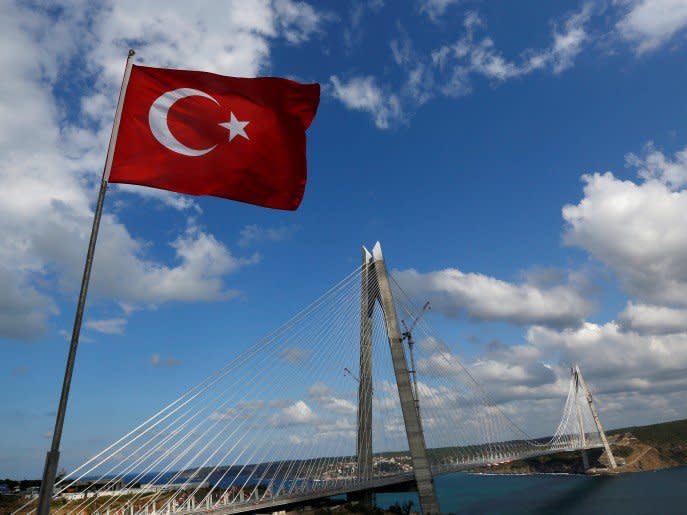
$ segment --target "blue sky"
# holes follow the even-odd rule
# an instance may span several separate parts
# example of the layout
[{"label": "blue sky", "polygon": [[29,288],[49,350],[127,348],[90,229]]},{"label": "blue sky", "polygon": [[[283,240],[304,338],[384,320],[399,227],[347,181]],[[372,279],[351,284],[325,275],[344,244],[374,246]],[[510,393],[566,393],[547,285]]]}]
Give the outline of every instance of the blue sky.
[{"label": "blue sky", "polygon": [[142,188],[112,187],[108,195],[63,442],[65,465],[76,465],[278,325],[358,265],[361,245],[380,240],[397,279],[418,303],[433,301],[431,320],[443,339],[508,408],[527,414],[526,397],[556,405],[570,362],[579,362],[598,392],[607,426],[644,423],[687,416],[687,271],[687,234],[687,147],[686,114],[687,3],[683,0],[590,2],[495,2],[436,0],[311,3],[302,2],[166,3],[163,11],[133,2],[89,3],[63,0],[48,7],[4,2],[0,24],[5,41],[0,56],[6,74],[0,86],[0,144],[5,161],[0,170],[0,290],[3,294],[0,316],[0,476],[37,477],[49,444],[93,206],[126,52],[133,45],[139,64],[208,70],[238,76],[275,75],[322,83],[323,93],[318,115],[308,133],[309,179],[302,207],[292,214],[217,199],[184,197]]}]

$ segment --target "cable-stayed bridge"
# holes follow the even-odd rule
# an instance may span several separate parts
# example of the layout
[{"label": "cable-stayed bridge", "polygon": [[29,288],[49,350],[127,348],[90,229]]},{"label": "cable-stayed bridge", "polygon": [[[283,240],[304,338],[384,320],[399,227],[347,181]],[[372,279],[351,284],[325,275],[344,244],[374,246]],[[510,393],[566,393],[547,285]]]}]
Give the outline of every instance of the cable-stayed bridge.
[{"label": "cable-stayed bridge", "polygon": [[[433,476],[514,460],[566,451],[582,451],[584,460],[588,449],[604,447],[611,467],[616,467],[590,392],[578,367],[574,367],[559,423],[548,439],[530,437],[522,428],[519,415],[495,401],[432,330],[388,272],[378,243],[371,253],[363,249],[363,264],[283,325],[249,347],[204,380],[67,475],[54,486],[53,512],[66,514],[203,513],[226,514],[276,510],[283,506],[341,494],[356,496],[363,503],[373,503],[374,490],[406,484],[417,489],[423,513],[440,513],[433,482]],[[35,502],[16,512],[35,512]],[[412,329],[401,332],[400,323],[408,320]]]}]

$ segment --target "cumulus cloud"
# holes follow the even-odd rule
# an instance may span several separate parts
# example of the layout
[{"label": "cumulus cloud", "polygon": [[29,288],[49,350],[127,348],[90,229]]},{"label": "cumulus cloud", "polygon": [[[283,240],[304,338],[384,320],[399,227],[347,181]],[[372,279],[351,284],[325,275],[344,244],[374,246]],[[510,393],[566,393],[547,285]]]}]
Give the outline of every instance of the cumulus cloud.
[{"label": "cumulus cloud", "polygon": [[331,395],[331,389],[325,383],[321,382],[317,382],[311,386],[308,390],[308,396],[315,398],[320,398],[325,397]]},{"label": "cumulus cloud", "polygon": [[626,11],[616,25],[616,29],[621,37],[635,46],[637,54],[643,54],[655,50],[671,40],[687,26],[687,4],[682,0],[622,0]]},{"label": "cumulus cloud", "polygon": [[436,377],[439,376],[453,376],[459,373],[462,369],[462,365],[456,356],[449,350],[444,350],[432,351],[428,357],[422,358],[417,361],[417,368],[420,374]]},{"label": "cumulus cloud", "polygon": [[319,406],[325,410],[340,414],[353,414],[357,413],[357,405],[346,399],[342,399],[331,396],[327,397],[323,397],[319,399]]},{"label": "cumulus cloud", "polygon": [[353,448],[357,434],[355,422],[350,418],[339,417],[338,419],[317,422],[314,426],[312,431],[307,427],[293,428],[300,429],[301,433],[297,434],[289,434],[288,439],[289,443],[299,445],[308,444],[312,447],[314,445],[318,446],[317,450],[312,453],[316,453],[324,454],[333,452],[332,443],[340,449],[341,444],[351,446],[351,452],[354,452]]},{"label": "cumulus cloud", "polygon": [[16,270],[0,265],[0,291],[2,295],[0,299],[0,337],[24,341],[30,341],[40,337],[48,330],[48,316],[57,312],[54,302],[46,295],[42,294],[29,284],[30,274],[16,276]]},{"label": "cumulus cloud", "polygon": [[335,75],[330,77],[333,96],[344,104],[349,109],[366,112],[372,115],[376,126],[381,129],[386,129],[404,119],[400,99],[396,94],[384,92],[377,84],[375,78],[371,76],[352,77],[347,82]]},{"label": "cumulus cloud", "polygon": [[658,337],[624,332],[615,321],[602,324],[586,323],[582,328],[559,331],[541,327],[533,327],[528,331],[527,338],[529,342],[543,353],[550,356],[557,355],[561,364],[570,365],[579,363],[585,376],[589,376],[600,393],[637,392],[657,393],[667,391],[687,390],[687,377],[684,373],[687,368],[687,334],[683,333]]},{"label": "cumulus cloud", "polygon": [[427,337],[422,339],[419,344],[420,349],[428,353],[439,352],[445,352],[449,350],[447,345],[436,338],[432,336]]},{"label": "cumulus cloud", "polygon": [[413,298],[430,301],[433,309],[449,317],[456,317],[467,315],[478,320],[502,320],[517,324],[537,324],[561,327],[579,325],[585,316],[591,312],[593,306],[578,286],[570,282],[563,284],[542,286],[531,282],[515,284],[477,273],[466,273],[452,268],[433,272],[421,273],[413,269],[402,271],[394,271],[394,277],[405,291]]},{"label": "cumulus cloud", "polygon": [[620,327],[626,331],[633,331],[643,334],[666,334],[687,332],[687,309],[677,309],[664,306],[659,306],[633,303],[629,302],[626,308],[619,315],[618,320]]},{"label": "cumulus cloud", "polygon": [[639,176],[645,180],[656,180],[664,184],[672,189],[679,189],[687,184],[687,146],[681,150],[676,152],[674,158],[667,157],[663,152],[655,148],[654,144],[650,142],[645,148],[645,152],[643,156],[639,156],[633,153],[626,155],[626,164],[637,169]]},{"label": "cumulus cloud", "polygon": [[[144,257],[142,242],[133,239],[123,225],[112,223],[103,228],[103,236],[96,251],[92,284],[94,294],[130,303],[151,304],[173,301],[203,301],[226,300],[236,296],[239,292],[225,287],[223,277],[244,265],[255,263],[259,257],[238,258],[223,244],[213,236],[194,226],[189,226],[185,232],[170,243],[176,258],[176,263],[172,265],[157,263]],[[64,274],[63,284],[64,288],[77,283],[78,268],[71,271],[71,275]],[[63,262],[65,270],[69,262]]]},{"label": "cumulus cloud", "polygon": [[584,197],[578,204],[564,206],[562,213],[567,225],[564,236],[564,243],[582,248],[605,264],[616,273],[625,292],[644,303],[662,305],[684,306],[687,301],[687,235],[682,229],[687,222],[687,194],[685,190],[674,191],[664,183],[656,180],[637,182],[617,179],[611,172],[584,175]]},{"label": "cumulus cloud", "polygon": [[270,425],[277,427],[287,427],[291,426],[315,423],[318,419],[316,415],[308,405],[304,401],[300,400],[276,412],[269,419]]},{"label": "cumulus cloud", "polygon": [[357,413],[357,404],[354,403],[346,399],[335,396],[330,387],[322,382],[317,382],[308,389],[308,395],[323,410],[343,415],[348,415]]},{"label": "cumulus cloud", "polygon": [[127,319],[123,318],[110,318],[112,319],[90,320],[86,321],[85,326],[87,328],[100,333],[114,335],[119,335],[123,334],[127,324]]},{"label": "cumulus cloud", "polygon": [[[531,432],[537,434],[543,430],[539,422],[545,421],[552,427],[557,422],[570,378],[570,366],[579,364],[595,396],[606,424],[627,424],[630,410],[642,421],[662,420],[685,415],[683,397],[687,391],[687,331],[659,336],[625,331],[616,321],[603,324],[585,323],[582,327],[561,329],[533,326],[528,329],[524,342],[516,345],[491,345],[484,354],[464,361],[471,376],[466,375],[458,357],[448,350],[434,351],[418,360],[419,377],[426,385],[419,390],[429,416],[436,410],[463,410],[484,405],[483,392],[506,414],[515,418]],[[670,396],[677,405],[668,405],[664,402],[651,403],[663,396]],[[449,384],[450,388],[442,393],[440,384]],[[471,382],[473,378],[482,386],[478,387]],[[624,405],[628,411],[623,413]]]}]

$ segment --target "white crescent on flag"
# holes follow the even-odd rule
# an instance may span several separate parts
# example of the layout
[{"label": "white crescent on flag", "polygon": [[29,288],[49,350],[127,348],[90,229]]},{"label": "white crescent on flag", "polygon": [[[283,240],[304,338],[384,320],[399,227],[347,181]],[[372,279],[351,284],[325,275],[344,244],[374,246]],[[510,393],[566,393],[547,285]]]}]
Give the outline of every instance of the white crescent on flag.
[{"label": "white crescent on flag", "polygon": [[213,150],[217,144],[205,149],[193,149],[182,144],[170,131],[167,118],[169,110],[178,101],[186,97],[197,96],[203,97],[213,101],[215,104],[219,105],[216,99],[204,92],[193,88],[179,88],[165,93],[156,99],[151,106],[149,112],[148,120],[151,131],[158,142],[170,150],[180,154],[192,157],[196,157],[204,155]]}]

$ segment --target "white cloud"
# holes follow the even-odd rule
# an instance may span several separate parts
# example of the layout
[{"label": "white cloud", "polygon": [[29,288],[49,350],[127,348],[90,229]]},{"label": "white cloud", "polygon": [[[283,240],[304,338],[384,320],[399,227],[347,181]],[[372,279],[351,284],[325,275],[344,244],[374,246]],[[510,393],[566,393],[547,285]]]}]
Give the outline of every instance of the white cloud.
[{"label": "white cloud", "polygon": [[240,232],[240,238],[237,245],[244,248],[256,243],[267,241],[282,241],[290,239],[299,228],[297,225],[285,225],[277,227],[262,227],[256,224],[251,224],[243,227]]},{"label": "white cloud", "polygon": [[317,422],[317,416],[307,404],[304,401],[300,400],[282,409],[278,412],[272,415],[269,420],[271,424],[276,427],[286,427],[305,424],[312,424]]},{"label": "white cloud", "polygon": [[140,198],[147,198],[159,202],[165,206],[180,210],[178,211],[192,210],[198,213],[202,212],[200,206],[190,196],[178,194],[168,191],[135,185],[123,184],[117,184],[113,187],[118,191],[129,193]]},{"label": "white cloud", "polygon": [[444,352],[449,350],[447,346],[436,338],[432,336],[428,336],[420,341],[419,346],[423,351],[428,353],[439,352]]},{"label": "white cloud", "polygon": [[624,290],[645,304],[687,306],[687,234],[682,229],[687,223],[687,190],[674,191],[656,179],[638,183],[617,179],[611,172],[584,175],[584,198],[577,204],[564,206],[562,213],[567,225],[563,240],[568,244],[581,247],[612,269],[617,275]]},{"label": "white cloud", "polygon": [[299,364],[303,363],[310,357],[311,353],[309,350],[295,347],[288,347],[290,348],[285,348],[279,352],[279,357],[287,363],[292,365],[295,364]]},{"label": "white cloud", "polygon": [[157,353],[150,356],[149,363],[156,367],[175,367],[180,365],[182,362],[175,358],[170,356],[164,357]]},{"label": "white cloud", "polygon": [[678,309],[662,306],[640,304],[629,302],[625,309],[620,314],[618,320],[620,327],[626,331],[633,331],[643,334],[666,334],[687,332],[687,309]]},{"label": "white cloud", "polygon": [[[590,1],[582,5],[580,9],[567,15],[561,22],[554,24],[551,35],[552,42],[548,47],[537,49],[528,48],[522,51],[517,58],[508,58],[497,47],[493,39],[486,35],[479,35],[487,25],[475,11],[466,13],[464,20],[464,34],[455,42],[443,45],[424,55],[417,55],[407,31],[399,25],[400,37],[391,41],[390,47],[393,61],[405,71],[405,81],[398,89],[398,93],[390,92],[390,88],[381,89],[372,76],[357,77],[345,85],[335,76],[331,78],[334,88],[334,96],[340,99],[350,109],[372,112],[378,128],[387,128],[393,120],[405,121],[405,112],[424,104],[438,93],[448,96],[460,96],[472,93],[472,77],[483,77],[496,82],[501,82],[528,75],[536,71],[548,71],[556,75],[571,67],[590,39],[587,30],[587,26],[596,9]],[[453,2],[443,1],[425,1],[420,9],[435,20]]]},{"label": "white cloud", "polygon": [[525,49],[518,60],[507,59],[497,48],[492,38],[486,35],[480,39],[476,34],[486,25],[476,12],[469,12],[464,19],[465,34],[456,42],[442,46],[432,51],[430,61],[440,75],[437,82],[442,93],[452,96],[467,94],[471,91],[470,75],[480,75],[492,80],[503,81],[526,75],[538,70],[550,69],[554,73],[559,73],[572,66],[577,55],[583,50],[584,44],[588,39],[586,28],[592,14],[591,4],[585,4],[580,10],[571,14],[560,24],[553,28],[551,46],[541,49]]},{"label": "white cloud", "polygon": [[433,272],[421,273],[411,269],[403,271],[394,271],[394,276],[401,286],[412,298],[431,301],[432,308],[450,317],[457,317],[465,314],[477,320],[502,320],[517,324],[538,324],[562,327],[580,324],[583,318],[592,311],[593,305],[579,287],[571,282],[555,285],[541,285],[531,282],[515,284],[477,273],[464,273],[457,269],[452,268]]},{"label": "white cloud", "polygon": [[355,423],[349,418],[337,418],[334,422],[330,423],[322,423],[317,426],[318,432],[332,434],[340,434],[340,432],[346,432],[346,434],[351,434],[347,432],[356,429]]},{"label": "white cloud", "polygon": [[673,37],[682,31],[687,27],[687,3],[683,0],[625,0],[620,3],[627,5],[627,10],[623,17],[617,22],[616,28],[621,37],[635,45],[637,54],[643,54],[656,49],[673,39]]},{"label": "white cloud", "polygon": [[400,101],[397,95],[385,93],[376,83],[373,76],[359,77],[354,77],[346,82],[334,75],[329,78],[333,87],[332,94],[349,109],[371,113],[376,126],[381,129],[386,129],[393,125],[403,121],[404,117]]},{"label": "white cloud", "polygon": [[48,316],[57,312],[55,305],[49,297],[38,292],[34,287],[27,283],[30,276],[22,274],[17,276],[16,271],[0,265],[0,337],[24,341],[29,341],[38,338],[44,334],[48,327]]},{"label": "white cloud", "polygon": [[378,14],[384,7],[384,0],[370,0],[366,1],[359,1],[353,2],[349,11],[349,19],[344,28],[343,33],[344,44],[348,52],[350,52],[363,41],[364,30],[363,27],[363,21],[367,14]]},{"label": "white cloud", "polygon": [[675,157],[673,159],[666,157],[664,153],[656,149],[653,143],[648,143],[645,149],[645,155],[642,157],[632,153],[626,155],[626,165],[636,168],[640,177],[648,181],[654,179],[666,185],[672,189],[679,189],[687,184],[687,147],[675,153]]},{"label": "white cloud", "polygon": [[462,370],[462,366],[457,357],[448,350],[434,351],[428,357],[417,360],[417,368],[421,375],[427,375],[436,377],[441,376],[454,376]]},{"label": "white cloud", "polygon": [[[554,40],[552,45],[549,50],[540,54],[541,58],[547,59],[551,62],[553,73],[559,73],[572,66],[577,55],[582,51],[584,43],[588,41],[589,37],[585,27],[592,15],[592,3],[586,3],[581,10],[573,14],[564,21],[562,30],[555,29],[553,35]],[[531,66],[535,69],[539,66],[531,62]]]},{"label": "white cloud", "polygon": [[[151,304],[173,301],[205,301],[226,300],[236,296],[238,292],[224,286],[223,275],[236,271],[240,266],[255,263],[255,257],[244,259],[235,257],[227,248],[212,235],[192,226],[183,234],[169,244],[174,251],[177,262],[175,267],[153,262],[142,257],[143,251],[142,243],[132,239],[123,226],[113,223],[104,228],[96,254],[92,284],[94,294],[130,303]],[[70,282],[76,285],[76,276],[72,276]]]},{"label": "white cloud", "polygon": [[353,414],[357,413],[357,405],[348,400],[330,396],[321,398],[318,401],[320,407],[325,410],[340,414]]},{"label": "white cloud", "polygon": [[280,26],[287,41],[293,44],[300,44],[310,39],[311,35],[321,33],[322,31],[322,25],[327,19],[331,19],[331,15],[326,15],[317,11],[311,6],[305,2],[288,0],[275,0],[274,5]]},{"label": "white cloud", "polygon": [[308,396],[315,398],[322,398],[331,395],[331,390],[325,383],[321,382],[317,382],[311,386],[308,390]]},{"label": "white cloud", "polygon": [[214,421],[222,420],[223,421],[231,421],[235,420],[238,415],[238,411],[235,408],[232,407],[221,410],[213,411],[208,417],[209,420]]},{"label": "white cloud", "polygon": [[599,393],[636,392],[658,393],[664,391],[687,391],[687,376],[683,373],[687,368],[687,334],[683,333],[673,335],[649,336],[624,332],[616,322],[610,322],[605,324],[596,324],[588,323],[577,329],[568,329],[561,331],[540,327],[531,327],[527,335],[528,342],[535,347],[546,356],[558,356],[559,363],[568,365],[579,363],[583,372],[595,385]]},{"label": "white cloud", "polygon": [[100,333],[113,335],[115,334],[119,335],[123,334],[127,324],[127,319],[123,318],[110,318],[112,319],[90,320],[86,321],[85,326],[87,328]]},{"label": "white cloud", "polygon": [[411,40],[408,34],[399,23],[400,37],[391,41],[390,46],[394,60],[398,65],[405,69],[407,78],[405,83],[401,89],[401,96],[412,101],[417,106],[424,104],[434,96],[436,87],[433,66],[417,55],[415,51]]},{"label": "white cloud", "polygon": [[339,414],[346,415],[357,413],[357,405],[346,399],[336,397],[333,393],[329,386],[322,382],[317,382],[308,389],[308,396],[314,400],[321,409]]},{"label": "white cloud", "polygon": [[428,17],[434,21],[437,21],[439,17],[443,16],[448,8],[452,5],[458,4],[460,0],[420,0],[420,12],[425,13]]},{"label": "white cloud", "polygon": [[[648,422],[685,416],[684,399],[687,392],[687,332],[658,336],[627,332],[615,321],[604,324],[586,323],[578,328],[557,329],[534,326],[528,330],[523,344],[495,346],[482,355],[465,362],[470,374],[498,406],[534,435],[551,430],[541,426],[544,420],[552,427],[557,422],[570,378],[570,365],[579,364],[594,394],[606,427],[629,424],[631,412],[637,421]],[[431,417],[436,410],[472,408],[483,404],[482,394],[462,370],[458,357],[445,350],[434,352],[418,361],[419,376],[426,385],[419,389],[427,412]],[[451,381],[449,390],[443,391],[443,386],[429,386],[447,380]],[[668,397],[672,399],[673,404],[653,401]]]}]

